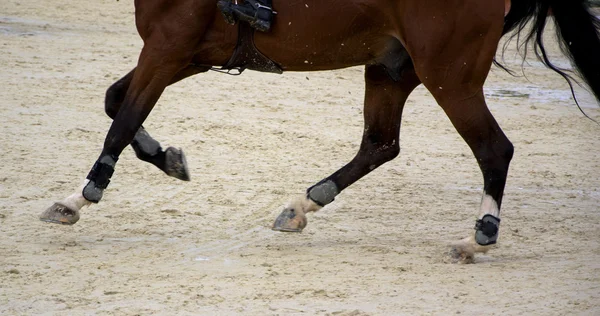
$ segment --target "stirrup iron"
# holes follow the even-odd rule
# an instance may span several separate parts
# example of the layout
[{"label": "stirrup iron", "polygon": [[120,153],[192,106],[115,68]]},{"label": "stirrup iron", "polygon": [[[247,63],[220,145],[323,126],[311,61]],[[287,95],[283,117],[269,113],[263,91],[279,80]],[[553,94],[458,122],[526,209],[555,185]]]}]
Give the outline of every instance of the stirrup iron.
[{"label": "stirrup iron", "polygon": [[[229,0],[219,0],[216,5],[221,11],[227,23],[232,24],[232,25],[239,21],[247,22],[254,28],[262,32],[267,32],[270,28],[273,17],[276,13],[271,7],[271,0],[245,0],[242,4],[233,3]],[[266,1],[263,3],[259,1]]]}]

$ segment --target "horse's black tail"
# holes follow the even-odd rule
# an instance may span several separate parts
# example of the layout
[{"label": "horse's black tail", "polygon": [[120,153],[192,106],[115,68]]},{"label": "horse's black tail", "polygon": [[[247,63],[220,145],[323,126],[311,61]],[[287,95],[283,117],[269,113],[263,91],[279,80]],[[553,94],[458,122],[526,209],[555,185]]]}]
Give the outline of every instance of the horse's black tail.
[{"label": "horse's black tail", "polygon": [[[561,50],[570,58],[576,71],[590,88],[598,101],[600,101],[600,20],[591,13],[589,1],[585,0],[512,0],[511,9],[505,20],[503,35],[516,29],[513,35],[522,44],[528,45],[533,42],[536,56],[539,60],[566,79],[572,88],[573,78],[564,71],[551,63],[547,56],[542,37],[547,19],[550,13],[554,16],[556,28],[556,34],[559,40]],[[527,25],[531,20],[532,28],[528,30]],[[522,31],[526,31],[523,38]]]}]

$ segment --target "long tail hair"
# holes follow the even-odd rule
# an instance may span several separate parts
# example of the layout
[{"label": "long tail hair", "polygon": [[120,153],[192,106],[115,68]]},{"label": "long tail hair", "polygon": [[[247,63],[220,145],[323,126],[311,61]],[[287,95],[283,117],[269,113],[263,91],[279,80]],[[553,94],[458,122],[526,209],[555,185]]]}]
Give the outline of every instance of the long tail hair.
[{"label": "long tail hair", "polygon": [[[512,0],[510,12],[505,18],[503,35],[515,31],[510,39],[516,37],[519,45],[523,43],[526,47],[533,43],[536,57],[545,65],[566,79],[574,96],[573,84],[576,80],[566,72],[555,65],[548,59],[542,38],[544,29],[550,13],[554,16],[554,20],[556,27],[556,32],[561,50],[571,60],[576,72],[590,88],[598,101],[600,102],[600,20],[591,14],[589,1],[585,0]],[[502,68],[508,70],[495,60],[494,63]],[[528,22],[532,22],[532,28],[528,28]]]}]

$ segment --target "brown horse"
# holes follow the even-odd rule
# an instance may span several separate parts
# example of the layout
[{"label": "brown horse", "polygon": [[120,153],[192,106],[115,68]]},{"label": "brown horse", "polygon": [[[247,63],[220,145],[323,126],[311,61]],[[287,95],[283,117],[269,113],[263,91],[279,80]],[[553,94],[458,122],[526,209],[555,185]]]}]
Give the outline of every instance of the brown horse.
[{"label": "brown horse", "polygon": [[[259,55],[281,71],[313,71],[365,65],[364,135],[358,153],[348,164],[308,189],[306,193],[289,204],[275,221],[273,230],[300,232],[307,224],[306,213],[316,211],[333,200],[343,190],[376,168],[399,155],[399,134],[402,112],[406,99],[414,88],[422,84],[429,90],[473,152],[483,174],[484,186],[479,218],[476,223],[475,233],[454,245],[454,255],[460,259],[471,259],[476,252],[484,252],[497,241],[501,203],[513,147],[486,106],[483,85],[493,62],[500,38],[511,31],[535,46],[537,55],[548,66],[569,80],[568,76],[548,62],[541,38],[549,12],[553,13],[563,50],[572,60],[576,69],[598,98],[600,94],[600,57],[599,21],[591,15],[587,1],[579,0],[453,0],[316,0],[296,1],[276,0],[273,7],[277,12],[271,32],[253,34],[253,41]],[[135,0],[136,25],[144,44],[136,67],[110,87],[106,94],[106,113],[114,120],[107,134],[102,152],[84,182],[82,189],[46,210],[41,216],[43,221],[74,225],[82,207],[101,200],[122,149],[131,144],[139,158],[155,165],[169,175],[184,180],[190,180],[183,152],[171,147],[165,150],[143,129],[142,124],[167,86],[192,75],[208,71],[215,66],[232,65],[232,56],[238,46],[238,34],[247,33],[248,28],[232,26],[225,22],[214,0]],[[246,58],[241,68],[266,70],[259,58]],[[525,29],[529,21],[533,27]]]}]

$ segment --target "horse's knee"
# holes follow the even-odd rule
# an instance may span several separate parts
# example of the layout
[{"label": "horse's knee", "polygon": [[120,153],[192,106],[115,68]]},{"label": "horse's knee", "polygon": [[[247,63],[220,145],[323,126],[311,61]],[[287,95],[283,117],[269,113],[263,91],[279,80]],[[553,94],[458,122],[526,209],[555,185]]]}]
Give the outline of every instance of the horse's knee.
[{"label": "horse's knee", "polygon": [[514,145],[507,139],[506,143],[500,153],[503,158],[509,162],[511,161],[514,154]]},{"label": "horse's knee", "polygon": [[119,111],[120,106],[123,101],[122,96],[119,90],[115,88],[114,84],[106,90],[106,94],[104,98],[104,111],[110,118],[114,119]]},{"label": "horse's knee", "polygon": [[117,114],[124,99],[133,75],[135,69],[111,85],[107,90],[105,96],[105,112],[110,118],[114,119]]},{"label": "horse's knee", "polygon": [[124,99],[125,95],[126,89],[123,88],[122,84],[118,81],[109,87],[106,92],[105,97],[105,112],[109,117],[114,119],[117,114]]}]

